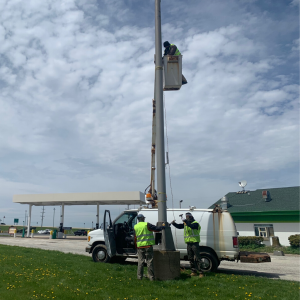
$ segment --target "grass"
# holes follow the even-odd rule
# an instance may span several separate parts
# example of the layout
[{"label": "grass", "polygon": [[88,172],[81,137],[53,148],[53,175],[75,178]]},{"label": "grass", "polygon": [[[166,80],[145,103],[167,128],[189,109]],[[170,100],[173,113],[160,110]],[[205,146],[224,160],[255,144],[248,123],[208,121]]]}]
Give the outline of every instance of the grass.
[{"label": "grass", "polygon": [[299,282],[268,279],[260,277],[211,273],[202,279],[187,276],[190,271],[183,271],[179,280],[150,282],[146,279],[138,282],[136,275],[137,268],[136,264],[112,264],[94,263],[90,257],[63,253],[56,251],[49,251],[37,249],[0,245],[0,268],[1,272],[0,283],[0,299],[10,300],[21,299],[67,299],[128,300],[141,299],[148,300],[205,299],[262,299],[299,300]]},{"label": "grass", "polygon": [[276,247],[261,245],[250,245],[246,246],[241,246],[239,247],[240,251],[260,252],[274,253],[272,252],[276,251],[282,251],[286,254],[300,254],[300,249],[299,247],[295,247],[287,246]]}]

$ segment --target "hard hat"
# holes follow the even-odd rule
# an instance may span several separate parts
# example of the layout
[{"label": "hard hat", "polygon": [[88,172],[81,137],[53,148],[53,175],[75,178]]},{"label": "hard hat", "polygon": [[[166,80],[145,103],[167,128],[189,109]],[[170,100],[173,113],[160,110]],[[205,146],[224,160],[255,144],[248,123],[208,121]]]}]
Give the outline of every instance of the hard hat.
[{"label": "hard hat", "polygon": [[167,47],[171,45],[170,44],[168,41],[165,41],[163,45],[165,46],[163,47]]},{"label": "hard hat", "polygon": [[143,214],[139,214],[137,217],[138,219],[145,218]]},{"label": "hard hat", "polygon": [[189,211],[188,213],[187,211],[186,216],[190,216],[193,217],[193,216]]}]

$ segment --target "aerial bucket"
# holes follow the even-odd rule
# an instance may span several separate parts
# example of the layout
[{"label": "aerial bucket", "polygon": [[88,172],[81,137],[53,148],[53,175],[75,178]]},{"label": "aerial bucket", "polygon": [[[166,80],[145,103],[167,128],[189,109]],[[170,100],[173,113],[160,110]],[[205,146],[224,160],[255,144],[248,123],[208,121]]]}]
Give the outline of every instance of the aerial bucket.
[{"label": "aerial bucket", "polygon": [[163,59],[163,63],[164,75],[163,77],[164,79],[163,83],[164,89],[162,90],[167,91],[171,91],[178,90],[181,88],[182,84],[182,55],[165,55]]}]

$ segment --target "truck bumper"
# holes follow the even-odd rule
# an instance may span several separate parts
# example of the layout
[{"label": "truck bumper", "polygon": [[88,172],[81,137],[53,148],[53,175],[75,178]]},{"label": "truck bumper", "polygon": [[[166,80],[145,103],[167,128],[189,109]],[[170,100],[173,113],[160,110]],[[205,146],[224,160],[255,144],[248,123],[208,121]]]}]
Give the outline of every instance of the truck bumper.
[{"label": "truck bumper", "polygon": [[86,247],[85,250],[85,252],[91,253],[91,247]]}]

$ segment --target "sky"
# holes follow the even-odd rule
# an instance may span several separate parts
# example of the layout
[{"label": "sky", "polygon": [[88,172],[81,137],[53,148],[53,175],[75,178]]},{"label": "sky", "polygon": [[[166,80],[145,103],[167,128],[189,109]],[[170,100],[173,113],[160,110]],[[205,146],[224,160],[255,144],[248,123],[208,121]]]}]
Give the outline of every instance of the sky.
[{"label": "sky", "polygon": [[[152,124],[152,104],[154,85],[154,0],[27,0],[1,0],[0,8],[0,219],[10,225],[16,217],[21,225],[29,206],[12,203],[14,194],[128,191],[144,191],[150,182],[150,159]],[[183,200],[182,207],[207,208],[227,193],[241,190],[237,182],[247,179],[249,190],[294,186],[299,186],[299,2],[295,0],[277,0],[162,0],[162,40],[175,44],[183,55],[183,72],[188,82],[180,91],[164,92],[166,114],[166,148],[169,154],[169,164],[166,168],[168,207],[179,207],[179,201]],[[65,226],[91,227],[96,220],[96,206],[65,206]],[[42,207],[32,207],[32,225],[41,223]],[[44,225],[52,226],[54,207],[45,207]],[[100,219],[106,207],[115,216],[123,211],[124,206],[100,207]],[[54,226],[59,224],[59,207],[55,207]]]}]

